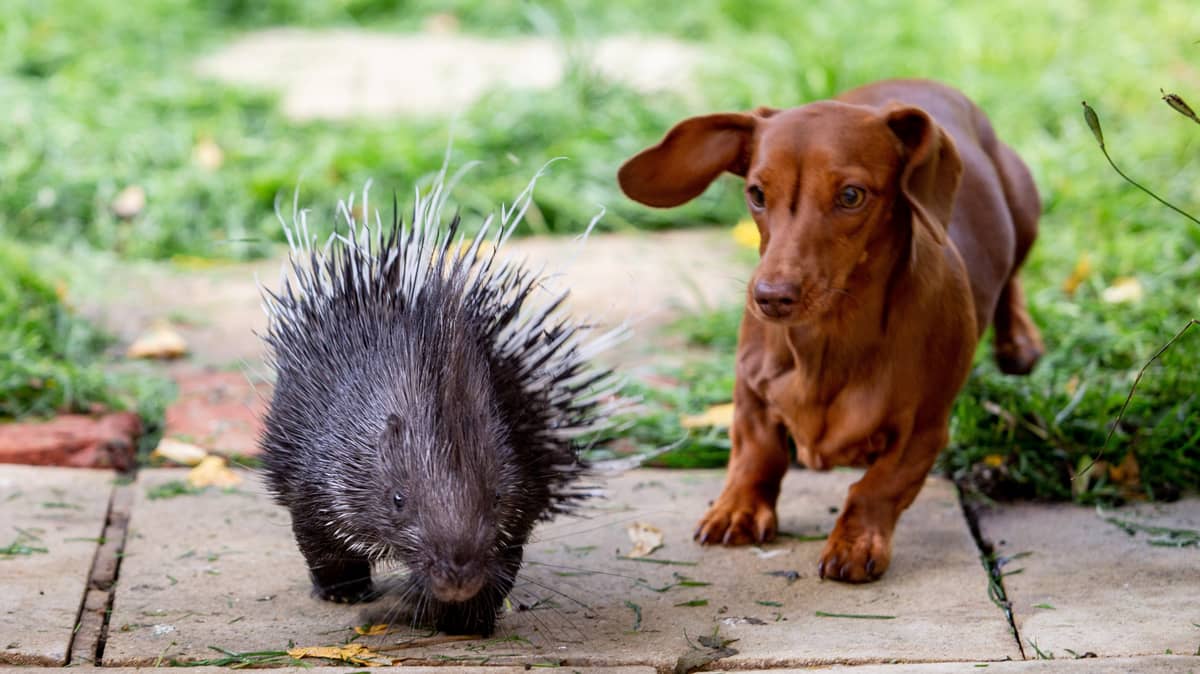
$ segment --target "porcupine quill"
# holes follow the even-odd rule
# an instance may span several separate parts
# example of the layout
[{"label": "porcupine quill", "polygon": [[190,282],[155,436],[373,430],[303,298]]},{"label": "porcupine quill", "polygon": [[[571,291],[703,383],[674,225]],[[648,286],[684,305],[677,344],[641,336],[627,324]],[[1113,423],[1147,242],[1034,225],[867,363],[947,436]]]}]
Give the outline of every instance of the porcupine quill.
[{"label": "porcupine quill", "polygon": [[444,171],[425,195],[417,189],[410,224],[401,223],[395,198],[391,226],[384,227],[377,211],[371,227],[365,187],[359,223],[352,198],[337,209],[348,231],[330,235],[321,247],[310,232],[307,212],[294,208],[293,225],[283,224],[292,252],[278,291],[262,291],[269,324],[265,337],[277,382],[260,440],[267,482],[276,501],[290,510],[296,542],[306,560],[316,596],[332,601],[361,602],[378,597],[372,564],[401,562],[407,572],[396,591],[414,624],[432,625],[449,633],[490,634],[522,563],[523,549],[536,523],[572,509],[588,492],[577,481],[587,467],[580,454],[589,439],[609,426],[617,382],[611,371],[590,365],[591,358],[623,335],[622,326],[605,333],[561,315],[566,292],[544,294],[541,274],[497,255],[528,209],[539,172],[511,206],[486,219],[465,248],[458,214],[443,226]]}]

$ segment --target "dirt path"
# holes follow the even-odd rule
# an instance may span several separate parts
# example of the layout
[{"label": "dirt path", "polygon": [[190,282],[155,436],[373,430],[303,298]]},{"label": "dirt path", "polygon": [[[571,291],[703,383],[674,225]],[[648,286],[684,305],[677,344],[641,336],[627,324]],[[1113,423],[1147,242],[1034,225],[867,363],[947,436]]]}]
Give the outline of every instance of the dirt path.
[{"label": "dirt path", "polygon": [[646,93],[667,90],[689,96],[696,92],[689,73],[703,60],[701,48],[662,37],[628,35],[607,37],[585,46],[539,37],[499,39],[453,33],[447,28],[408,35],[362,30],[312,30],[277,28],[249,33],[196,63],[199,73],[233,84],[274,90],[280,94],[282,111],[294,119],[345,119],[353,117],[389,118],[398,115],[455,115],[494,87],[540,90],[556,87],[567,73],[569,57],[579,56],[604,78],[626,84]]},{"label": "dirt path", "polygon": [[[513,240],[505,247],[511,255],[526,259],[533,268],[545,267],[548,290],[569,289],[568,311],[612,327],[626,321],[634,327],[630,340],[610,356],[614,362],[627,365],[655,358],[665,350],[660,327],[689,312],[739,301],[752,258],[735,244],[726,230],[684,230],[658,233],[594,235],[582,244],[570,237],[537,237]],[[264,350],[256,334],[266,327],[256,276],[268,287],[276,286],[283,257],[247,264],[218,264],[208,268],[184,269],[168,264],[97,262],[72,284],[74,299],[89,316],[127,344],[156,321],[169,321],[190,344],[189,364],[226,369],[243,366],[259,370]]]}]

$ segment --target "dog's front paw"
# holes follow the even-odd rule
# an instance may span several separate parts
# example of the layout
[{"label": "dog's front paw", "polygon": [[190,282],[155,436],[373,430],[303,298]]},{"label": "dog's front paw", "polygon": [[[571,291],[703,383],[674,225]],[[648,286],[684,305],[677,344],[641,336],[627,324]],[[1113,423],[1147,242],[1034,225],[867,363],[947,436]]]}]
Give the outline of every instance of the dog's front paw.
[{"label": "dog's front paw", "polygon": [[891,537],[880,529],[855,523],[849,524],[839,519],[822,552],[818,568],[819,576],[823,579],[860,583],[876,580],[885,572],[890,563]]},{"label": "dog's front paw", "polygon": [[773,540],[778,529],[774,503],[752,490],[734,490],[726,489],[701,520],[693,537],[702,544],[715,543],[727,545],[739,545]]}]

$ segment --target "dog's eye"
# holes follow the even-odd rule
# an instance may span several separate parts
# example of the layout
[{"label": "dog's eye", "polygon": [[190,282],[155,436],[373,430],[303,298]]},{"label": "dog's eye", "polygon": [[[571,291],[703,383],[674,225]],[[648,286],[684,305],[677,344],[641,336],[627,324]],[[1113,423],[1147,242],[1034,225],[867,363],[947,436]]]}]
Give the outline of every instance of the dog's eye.
[{"label": "dog's eye", "polygon": [[837,200],[837,205],[845,209],[855,209],[862,205],[865,200],[865,192],[862,188],[855,186],[846,186],[838,193]]},{"label": "dog's eye", "polygon": [[759,210],[765,206],[765,196],[761,188],[756,185],[752,185],[747,188],[747,196],[752,207]]}]

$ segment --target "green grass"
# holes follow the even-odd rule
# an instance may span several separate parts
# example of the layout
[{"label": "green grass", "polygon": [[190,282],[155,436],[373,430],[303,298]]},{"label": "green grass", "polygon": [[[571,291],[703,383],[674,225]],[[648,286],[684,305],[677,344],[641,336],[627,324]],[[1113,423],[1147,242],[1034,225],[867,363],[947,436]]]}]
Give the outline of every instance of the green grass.
[{"label": "green grass", "polygon": [[0,421],[17,418],[50,416],[58,412],[89,412],[99,409],[135,410],[143,418],[145,429],[139,448],[144,452],[157,441],[170,384],[140,369],[114,370],[105,351],[111,340],[76,315],[60,298],[58,289],[36,271],[39,263],[35,256],[9,241],[0,238],[0,315],[5,319],[0,324]]},{"label": "green grass", "polygon": [[[647,96],[601,80],[577,62],[561,86],[544,92],[497,91],[464,112],[455,127],[456,163],[477,159],[483,162],[457,196],[468,214],[480,214],[519,191],[533,171],[551,157],[566,156],[540,185],[529,231],[578,231],[602,203],[610,209],[602,228],[650,228],[728,222],[740,215],[738,188],[728,179],[692,205],[667,212],[641,208],[620,196],[613,176],[622,159],[656,139],[679,117],[708,110],[796,104],[884,76],[926,75],[958,84],[990,110],[999,130],[1029,158],[1047,193],[1048,208],[1064,213],[1064,225],[1078,237],[1098,220],[1139,229],[1150,223],[1121,221],[1136,203],[1124,189],[1105,193],[1075,107],[1086,96],[1101,113],[1163,127],[1164,133],[1134,135],[1116,124],[1110,129],[1115,146],[1149,158],[1165,192],[1200,197],[1200,185],[1184,176],[1198,160],[1178,131],[1167,128],[1167,107],[1146,110],[1159,84],[1195,87],[1200,18],[1185,1],[1094,4],[1077,0],[1037,8],[1016,0],[976,5],[930,0],[904,4],[710,0],[654,8],[631,2],[494,2],[248,0],[9,0],[0,9],[0,92],[8,102],[0,115],[0,235],[72,245],[82,243],[139,257],[260,255],[280,234],[272,212],[276,197],[302,184],[305,202],[327,207],[372,176],[380,189],[407,193],[413,182],[437,169],[450,132],[447,120],[296,123],[281,117],[271,96],[238,90],[198,78],[191,66],[195,58],[248,29],[281,23],[313,26],[360,25],[380,29],[413,30],[434,11],[454,12],[465,30],[493,35],[540,33],[561,39],[573,53],[585,52],[590,39],[609,33],[653,30],[700,43],[714,58],[701,72],[697,101],[664,95]],[[111,200],[127,185],[141,185],[149,196],[145,210],[127,222],[111,213]],[[193,148],[204,139],[219,144],[226,160],[211,172],[193,162]]]}]

